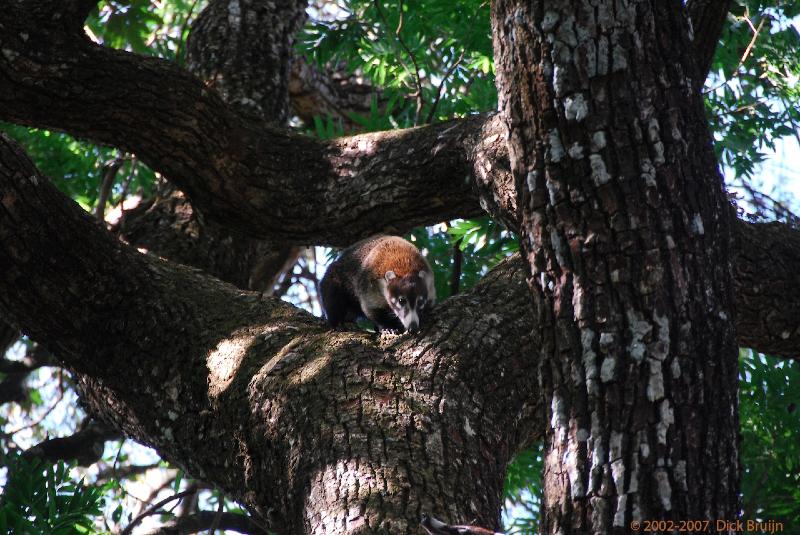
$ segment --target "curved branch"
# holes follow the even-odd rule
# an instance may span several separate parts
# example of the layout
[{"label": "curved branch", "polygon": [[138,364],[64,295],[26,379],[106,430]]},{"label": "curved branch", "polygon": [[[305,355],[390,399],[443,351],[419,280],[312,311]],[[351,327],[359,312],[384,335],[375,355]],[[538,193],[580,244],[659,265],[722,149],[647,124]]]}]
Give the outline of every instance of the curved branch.
[{"label": "curved branch", "polygon": [[164,183],[157,190],[153,198],[139,207],[126,212],[114,230],[127,242],[139,249],[149,251],[173,261],[201,269],[207,273],[243,289],[251,289],[272,292],[275,280],[284,269],[289,269],[298,256],[298,249],[290,246],[273,246],[265,241],[252,239],[232,231],[219,223],[202,218],[188,201],[185,195],[170,184]]},{"label": "curved branch", "polygon": [[736,290],[736,324],[739,344],[769,354],[800,359],[800,259],[800,231],[782,223],[751,224],[739,221],[735,232],[737,256],[734,265],[734,282]]},{"label": "curved branch", "polygon": [[[172,520],[152,531],[147,535],[181,535],[208,530],[218,513],[211,511],[200,511],[189,516]],[[217,528],[223,531],[233,531],[248,534],[263,534],[267,532],[249,517],[241,514],[226,512],[222,512]]]},{"label": "curved branch", "polygon": [[147,517],[152,515],[159,514],[159,510],[165,505],[173,501],[182,499],[192,494],[196,493],[196,489],[188,489],[170,496],[154,504],[141,513],[136,517],[122,530],[121,535],[130,535],[132,532],[134,527]]},{"label": "curved branch", "polygon": [[24,458],[38,458],[43,459],[47,462],[55,463],[59,460],[76,460],[80,466],[89,466],[102,458],[105,442],[121,438],[119,432],[97,422],[91,421],[71,436],[48,439],[30,448],[23,453]]},{"label": "curved branch", "polygon": [[28,2],[7,6],[0,14],[0,44],[0,118],[18,123],[56,129],[133,152],[180,187],[205,214],[249,235],[291,243],[320,243],[343,245],[379,230],[401,232],[416,226],[456,217],[475,215],[480,212],[469,179],[473,172],[466,146],[485,116],[406,131],[374,133],[325,142],[249,122],[226,106],[217,93],[169,62],[99,47],[80,35],[65,34],[63,28],[51,23],[48,11]]},{"label": "curved branch", "polygon": [[[216,0],[207,5],[192,28],[188,44],[187,69],[218,90],[227,104],[244,114],[267,123],[284,124],[289,111],[286,81],[292,49],[292,36],[305,16],[305,1],[266,4],[262,1],[241,3],[235,13],[228,12],[229,2]],[[201,215],[175,185],[162,183],[145,209],[128,212],[120,227],[122,237],[138,248],[145,248],[169,259],[195,267],[244,289],[262,290],[271,294],[279,277],[293,266],[301,251],[300,247],[274,244],[239,233]]]}]

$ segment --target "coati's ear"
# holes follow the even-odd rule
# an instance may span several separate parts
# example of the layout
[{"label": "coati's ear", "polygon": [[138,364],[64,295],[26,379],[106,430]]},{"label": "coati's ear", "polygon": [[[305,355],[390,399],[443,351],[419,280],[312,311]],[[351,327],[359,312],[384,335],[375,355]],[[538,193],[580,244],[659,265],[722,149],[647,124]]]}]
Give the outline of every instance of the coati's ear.
[{"label": "coati's ear", "polygon": [[396,275],[394,271],[388,271],[385,273],[385,277],[384,277],[387,282],[392,280],[392,279],[396,278]]},{"label": "coati's ear", "polygon": [[422,270],[420,271],[419,272],[419,278],[425,280],[427,275],[427,272],[423,270]]}]

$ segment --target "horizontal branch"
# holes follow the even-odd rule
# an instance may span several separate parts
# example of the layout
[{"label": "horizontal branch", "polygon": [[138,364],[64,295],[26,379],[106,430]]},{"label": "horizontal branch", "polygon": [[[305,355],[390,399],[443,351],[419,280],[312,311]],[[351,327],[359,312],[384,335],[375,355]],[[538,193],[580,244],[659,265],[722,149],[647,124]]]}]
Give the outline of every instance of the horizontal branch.
[{"label": "horizontal branch", "polygon": [[[57,365],[54,357],[38,345],[27,351],[25,358],[19,361],[13,361],[5,359],[0,359],[0,372],[3,376],[0,386],[0,405],[10,402],[22,403],[28,398],[29,392],[25,385],[26,380],[31,373],[44,366]],[[3,322],[0,322],[0,331],[13,333],[15,339],[19,337],[19,332]],[[5,347],[0,343],[0,347],[5,354]]]},{"label": "horizontal branch", "polygon": [[259,534],[268,533],[248,516],[236,513],[224,512],[217,518],[217,513],[212,511],[197,511],[199,512],[183,517],[176,518],[149,532],[148,535],[180,535],[190,533],[197,533],[208,530],[217,519],[217,527],[221,532],[232,531],[247,534]]},{"label": "horizontal branch", "polygon": [[59,460],[76,460],[79,466],[89,466],[102,458],[106,441],[122,438],[118,430],[112,429],[105,425],[92,421],[72,435],[68,436],[48,439],[30,448],[23,453],[24,458],[39,458],[53,464]]},{"label": "horizontal branch", "polygon": [[761,352],[779,356],[800,359],[800,271],[800,230],[781,223],[770,223],[752,224],[739,221],[735,233],[737,255],[734,264],[734,282],[736,289],[736,308],[738,341],[741,346],[753,348]]},{"label": "horizontal branch", "polygon": [[[324,141],[253,123],[232,111],[213,90],[208,89],[197,79],[172,63],[99,46],[53,22],[50,11],[35,2],[16,2],[0,11],[0,119],[27,125],[58,130],[135,153],[142,160],[180,187],[203,213],[247,235],[290,243],[345,245],[377,231],[404,232],[416,226],[481,213],[470,179],[475,174],[469,149],[479,143],[474,137],[488,116],[480,116],[418,129],[375,133]],[[495,135],[494,140],[501,146],[502,137]]]},{"label": "horizontal branch", "polygon": [[135,478],[140,475],[147,473],[148,471],[156,469],[163,470],[163,465],[159,462],[146,465],[124,464],[121,466],[107,466],[99,470],[96,477],[96,482],[102,484],[112,480],[121,480],[129,478]]}]

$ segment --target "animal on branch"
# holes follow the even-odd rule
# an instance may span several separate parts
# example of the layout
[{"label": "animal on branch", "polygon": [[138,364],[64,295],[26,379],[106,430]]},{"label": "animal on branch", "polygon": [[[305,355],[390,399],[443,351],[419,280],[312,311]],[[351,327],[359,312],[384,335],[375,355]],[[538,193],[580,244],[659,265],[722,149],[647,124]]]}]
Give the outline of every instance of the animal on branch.
[{"label": "animal on branch", "polygon": [[402,238],[393,236],[377,235],[361,241],[344,250],[338,258],[330,265],[321,282],[321,299],[328,323],[334,328],[347,321],[354,321],[359,317],[365,317],[374,322],[381,331],[399,331],[418,332],[423,316],[435,302],[436,294],[433,271],[425,258],[413,244]]}]

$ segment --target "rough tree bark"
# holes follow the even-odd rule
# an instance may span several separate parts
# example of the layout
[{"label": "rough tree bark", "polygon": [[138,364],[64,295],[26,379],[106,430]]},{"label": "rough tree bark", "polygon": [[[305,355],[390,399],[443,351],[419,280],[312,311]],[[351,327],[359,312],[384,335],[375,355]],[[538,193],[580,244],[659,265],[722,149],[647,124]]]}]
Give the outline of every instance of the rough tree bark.
[{"label": "rough tree bark", "polygon": [[[0,118],[56,129],[133,151],[183,190],[208,216],[237,231],[281,243],[347,244],[377,230],[391,231],[479,213],[479,204],[515,228],[522,222],[528,259],[506,262],[474,289],[438,306],[433,321],[419,337],[376,338],[363,333],[326,332],[318,320],[283,303],[237,290],[197,271],[137,253],[109,236],[48,184],[10,142],[0,141],[0,311],[80,373],[89,404],[103,417],[196,476],[216,485],[261,513],[277,531],[290,533],[415,532],[422,511],[455,523],[473,522],[496,529],[502,479],[507,459],[545,430],[536,393],[540,353],[552,451],[563,448],[566,473],[551,455],[548,494],[550,528],[597,524],[601,532],[636,515],[729,511],[735,464],[712,474],[697,468],[713,443],[731,458],[735,437],[709,437],[707,409],[727,410],[712,427],[729,434],[735,407],[710,382],[736,379],[727,356],[732,349],[731,302],[724,203],[696,96],[679,83],[695,68],[686,51],[663,39],[687,33],[680,3],[637,2],[613,12],[598,8],[606,42],[589,23],[593,15],[564,11],[548,18],[542,7],[499,2],[494,6],[502,94],[511,122],[514,173],[509,173],[501,116],[482,116],[422,128],[318,142],[260,124],[228,107],[217,93],[173,65],[92,45],[79,30],[92,1],[12,0],[0,13]],[[778,284],[768,294],[797,283],[797,233],[783,227],[771,238],[788,237]],[[749,321],[754,343],[790,350],[800,348],[800,331],[771,332],[762,322]],[[797,322],[778,304],[753,291],[739,305],[774,312],[785,327]],[[760,255],[742,254],[736,259],[740,293],[764,260]],[[605,69],[585,88],[579,83],[588,72],[589,42]],[[524,263],[546,276],[525,286]],[[597,432],[590,407],[612,427]],[[750,225],[748,241],[773,230]],[[560,48],[551,60],[551,72],[535,61]],[[569,65],[573,46],[588,53]],[[619,23],[629,8],[638,13],[633,22]],[[637,131],[647,101],[653,107]]]},{"label": "rough tree bark", "polygon": [[[305,2],[275,4],[260,0],[231,3],[226,0],[215,0],[205,8],[191,28],[187,57],[187,69],[206,83],[217,89],[225,102],[241,113],[263,123],[284,126],[291,112],[309,124],[314,116],[333,117],[353,127],[347,113],[369,114],[371,98],[377,94],[375,89],[351,76],[347,77],[331,70],[321,71],[301,57],[293,56],[293,37],[305,17]],[[279,245],[231,231],[227,227],[202,217],[185,195],[170,184],[165,184],[137,209],[128,211],[116,229],[128,243],[172,260],[196,267],[236,286],[271,293],[280,276],[290,271],[302,250],[300,246]]]},{"label": "rough tree bark", "polygon": [[[241,114],[265,124],[285,126],[289,115],[288,82],[294,37],[305,18],[305,2],[289,2],[276,5],[254,0],[233,3],[217,0],[209,3],[192,26],[187,49],[187,69],[210,86],[216,88],[226,103]],[[278,245],[233,231],[215,221],[204,218],[183,193],[170,184],[163,184],[142,209],[129,212],[119,226],[120,235],[131,244],[176,261],[199,268],[238,287],[272,292],[279,277],[292,267],[302,249],[292,245]]]},{"label": "rough tree bark", "polygon": [[91,410],[141,442],[155,447],[164,457],[259,511],[276,531],[288,533],[350,533],[362,530],[413,533],[424,510],[445,518],[475,518],[480,525],[497,526],[504,469],[512,454],[534,439],[533,361],[521,352],[532,326],[521,263],[507,261],[472,290],[438,307],[433,320],[419,337],[374,337],[364,333],[330,333],[319,319],[280,301],[237,290],[199,272],[133,251],[110,236],[76,205],[58,193],[6,139],[0,143],[0,237],[1,309],[11,311],[27,333],[49,346],[77,375]]},{"label": "rough tree bark", "polygon": [[260,122],[266,121],[283,126],[289,118],[289,83],[294,36],[306,18],[306,0],[295,0],[272,3],[261,0],[242,0],[235,2],[217,0],[210,2],[192,26],[187,45],[187,68],[220,93],[224,100],[240,113],[251,117]]},{"label": "rough tree bark", "polygon": [[543,532],[554,534],[627,532],[634,522],[653,520],[735,519],[738,509],[737,351],[734,333],[731,226],[734,220],[712,150],[697,81],[698,74],[688,19],[681,1],[646,0],[595,5],[591,2],[496,0],[492,16],[500,108],[506,112],[512,169],[521,198],[521,244],[530,268],[529,284],[538,304],[534,340],[539,349],[540,387],[546,409]]}]

